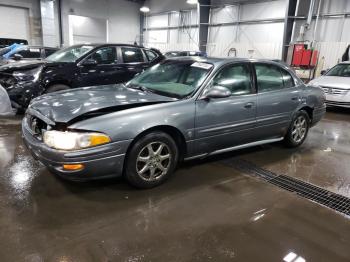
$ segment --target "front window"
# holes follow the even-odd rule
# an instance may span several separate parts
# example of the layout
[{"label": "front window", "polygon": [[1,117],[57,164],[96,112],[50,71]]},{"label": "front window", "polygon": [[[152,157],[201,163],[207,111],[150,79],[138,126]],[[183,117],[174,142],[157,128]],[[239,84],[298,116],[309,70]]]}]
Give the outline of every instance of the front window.
[{"label": "front window", "polygon": [[145,88],[151,91],[162,95],[179,98],[183,98],[191,94],[201,85],[213,66],[212,64],[206,63],[202,63],[191,61],[168,61],[156,65],[147,70],[127,83],[127,86],[133,88]]},{"label": "front window", "polygon": [[48,61],[59,62],[74,62],[88,52],[94,48],[94,46],[88,45],[82,45],[80,46],[73,46],[59,50],[46,58]]},{"label": "front window", "polygon": [[333,76],[346,77],[350,77],[350,64],[339,64],[337,65],[328,71],[325,75],[328,76]]}]

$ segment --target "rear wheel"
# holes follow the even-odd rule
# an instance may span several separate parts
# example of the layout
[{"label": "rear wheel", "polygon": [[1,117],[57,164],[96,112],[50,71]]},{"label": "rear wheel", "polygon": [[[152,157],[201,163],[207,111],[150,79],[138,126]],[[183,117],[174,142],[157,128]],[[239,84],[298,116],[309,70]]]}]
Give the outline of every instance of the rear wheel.
[{"label": "rear wheel", "polygon": [[125,176],[128,182],[132,185],[139,188],[150,188],[161,184],[170,177],[176,167],[178,159],[178,149],[175,142],[168,134],[161,132],[152,132],[139,139],[132,147],[127,156],[125,172]]},{"label": "rear wheel", "polygon": [[286,146],[291,147],[297,147],[301,145],[303,143],[307,136],[310,125],[310,119],[306,111],[301,110],[296,113],[286,135],[284,139]]},{"label": "rear wheel", "polygon": [[47,89],[45,93],[49,93],[65,90],[70,89],[70,87],[66,85],[62,84],[55,84],[53,85],[48,88]]}]

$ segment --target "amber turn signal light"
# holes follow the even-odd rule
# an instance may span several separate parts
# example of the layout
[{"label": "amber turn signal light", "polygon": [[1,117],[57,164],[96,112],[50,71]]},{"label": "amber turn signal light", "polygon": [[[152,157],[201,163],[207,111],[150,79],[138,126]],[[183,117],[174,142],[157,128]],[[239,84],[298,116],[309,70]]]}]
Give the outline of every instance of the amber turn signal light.
[{"label": "amber turn signal light", "polygon": [[71,171],[80,170],[84,168],[84,165],[82,164],[64,164],[63,167],[64,170],[69,170]]}]

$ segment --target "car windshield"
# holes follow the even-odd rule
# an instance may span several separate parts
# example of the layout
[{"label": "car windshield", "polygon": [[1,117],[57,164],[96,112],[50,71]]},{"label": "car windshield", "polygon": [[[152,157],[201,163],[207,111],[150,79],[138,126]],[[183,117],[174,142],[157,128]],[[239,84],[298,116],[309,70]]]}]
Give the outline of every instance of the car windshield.
[{"label": "car windshield", "polygon": [[73,46],[66,48],[60,50],[47,57],[46,60],[56,62],[74,62],[88,52],[94,48],[94,46],[88,45],[83,45],[79,46]]},{"label": "car windshield", "polygon": [[213,66],[212,64],[192,61],[166,61],[150,68],[127,83],[127,87],[134,88],[144,88],[152,92],[167,96],[178,98],[182,98],[187,96],[194,92],[203,82],[206,77]]},{"label": "car windshield", "polygon": [[350,77],[350,64],[339,64],[337,65],[331,69],[326,73],[326,76],[333,76],[346,77]]}]

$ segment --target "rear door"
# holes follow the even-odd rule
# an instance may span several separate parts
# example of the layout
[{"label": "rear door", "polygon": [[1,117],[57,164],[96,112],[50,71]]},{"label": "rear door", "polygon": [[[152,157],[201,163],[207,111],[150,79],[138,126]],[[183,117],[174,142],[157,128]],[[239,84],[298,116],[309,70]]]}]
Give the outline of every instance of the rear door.
[{"label": "rear door", "polygon": [[[83,60],[79,65],[80,73],[79,82],[78,86],[86,86],[101,85],[117,83],[117,79],[122,78],[122,72],[119,67],[118,62],[117,50],[115,46],[106,46],[98,49],[90,55]],[[95,61],[95,64],[87,63],[90,61]]]},{"label": "rear door", "polygon": [[294,112],[302,102],[302,93],[301,89],[294,80],[290,73],[277,65],[265,63],[254,63],[258,93],[257,102],[257,135],[260,140],[281,137],[285,134],[290,124]]},{"label": "rear door", "polygon": [[119,50],[121,51],[119,52],[121,57],[119,65],[121,71],[123,71],[122,77],[117,81],[120,82],[124,82],[128,81],[133,78],[136,74],[140,73],[144,70],[149,67],[149,64],[145,54],[144,53],[141,48],[137,47],[127,46],[121,46]]},{"label": "rear door", "polygon": [[254,141],[254,130],[256,123],[256,101],[257,97],[253,82],[252,69],[250,63],[235,63],[224,66],[215,76],[207,88],[217,85],[227,87],[231,92],[231,96],[227,98],[205,99],[196,100],[195,135],[196,154],[206,153]]}]

